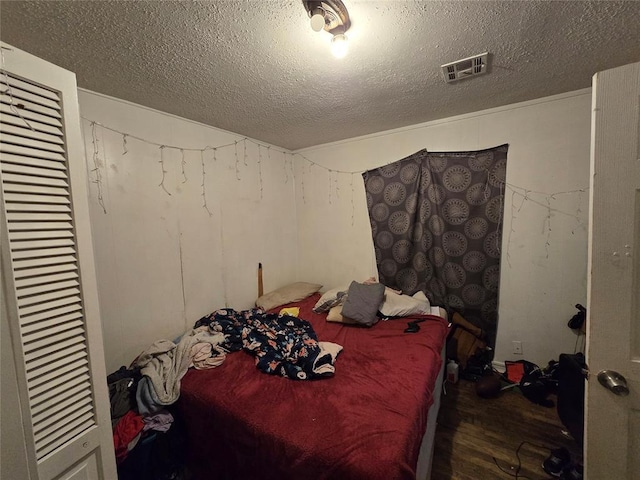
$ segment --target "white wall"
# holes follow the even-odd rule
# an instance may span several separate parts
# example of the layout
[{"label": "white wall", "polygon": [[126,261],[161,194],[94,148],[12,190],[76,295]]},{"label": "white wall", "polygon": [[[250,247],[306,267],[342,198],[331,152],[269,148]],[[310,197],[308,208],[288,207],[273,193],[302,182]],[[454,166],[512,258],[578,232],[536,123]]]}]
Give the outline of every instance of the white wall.
[{"label": "white wall", "polygon": [[[250,308],[257,295],[257,265],[263,262],[265,291],[295,280],[297,260],[297,245],[291,156],[278,149],[261,148],[261,158],[256,144],[248,142],[245,167],[244,142],[238,143],[238,163],[233,146],[217,150],[215,163],[212,150],[205,153],[206,197],[212,217],[202,207],[202,170],[200,152],[185,152],[187,182],[183,183],[180,150],[164,149],[166,177],[164,183],[171,197],[158,186],[162,177],[159,147],[128,137],[127,154],[123,155],[123,136],[96,125],[99,165],[106,215],[98,203],[97,183],[90,184],[91,216],[107,369],[111,371],[128,364],[154,340],[176,337],[202,316],[226,305],[236,308]],[[197,149],[242,141],[243,137],[87,91],[79,91],[79,99],[82,116],[111,128],[156,143]],[[93,129],[87,120],[82,121],[91,182],[95,182]]]},{"label": "white wall", "polygon": [[[507,183],[548,194],[588,188],[591,96],[589,89],[489,110],[298,151],[309,161],[296,156],[298,223],[299,277],[314,279],[328,288],[377,274],[361,174],[331,173],[326,169],[359,172],[393,162],[424,148],[433,151],[461,151],[482,149],[508,143]],[[526,359],[543,366],[561,353],[574,351],[576,337],[566,323],[575,312],[574,303],[586,303],[586,283],[588,192],[557,195],[553,198],[540,193],[529,193],[528,200],[508,187],[505,198],[498,333],[495,360]],[[516,356],[511,353],[513,340],[523,341],[523,356]],[[549,231],[547,201],[552,206]]]}]

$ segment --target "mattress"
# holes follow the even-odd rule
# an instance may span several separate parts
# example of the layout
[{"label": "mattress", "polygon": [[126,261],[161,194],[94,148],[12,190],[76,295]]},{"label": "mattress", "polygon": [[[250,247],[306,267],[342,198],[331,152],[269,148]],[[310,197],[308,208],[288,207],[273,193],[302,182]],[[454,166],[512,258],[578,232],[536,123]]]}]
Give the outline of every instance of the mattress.
[{"label": "mattress", "polygon": [[[433,401],[435,382],[442,363],[441,352],[447,332],[447,324],[441,317],[430,315],[382,321],[369,329],[326,322],[326,314],[315,314],[311,310],[320,295],[315,295],[293,305],[300,307],[300,317],[311,323],[320,341],[336,342],[344,347],[335,364],[336,369],[334,377],[310,381],[299,381],[268,375],[257,370],[252,357],[242,351],[230,354],[221,366],[211,370],[189,371],[183,379],[177,410],[184,423],[188,440],[189,466],[196,479],[296,479],[303,478],[326,479],[414,479],[420,444],[425,432],[428,410]],[[409,319],[424,318],[418,333],[403,333]]]}]

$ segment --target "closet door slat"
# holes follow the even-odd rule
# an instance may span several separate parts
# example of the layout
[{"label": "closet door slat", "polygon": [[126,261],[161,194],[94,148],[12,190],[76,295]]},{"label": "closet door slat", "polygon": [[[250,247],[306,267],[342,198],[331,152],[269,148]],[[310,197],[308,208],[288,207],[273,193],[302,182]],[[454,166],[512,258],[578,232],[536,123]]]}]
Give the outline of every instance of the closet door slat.
[{"label": "closet door slat", "polygon": [[13,251],[26,250],[37,250],[42,249],[48,247],[71,247],[75,246],[75,242],[71,239],[50,239],[46,240],[30,240],[16,241],[12,243],[11,247]]},{"label": "closet door slat", "polygon": [[51,216],[43,222],[18,222],[10,220],[9,222],[9,231],[34,231],[72,229],[73,227],[70,222],[61,222]]},{"label": "closet door slat", "polygon": [[78,344],[83,344],[85,340],[81,337],[76,337],[62,341],[55,345],[50,345],[34,351],[27,353],[24,355],[27,366],[31,362],[35,361],[42,357],[46,357],[58,351],[74,346]]},{"label": "closet door slat", "polygon": [[54,160],[43,159],[27,156],[9,153],[7,152],[0,152],[0,161],[4,168],[9,168],[12,164],[30,167],[39,167],[54,170],[59,170],[64,171],[66,177],[66,165],[60,161]]},{"label": "closet door slat", "polygon": [[[25,334],[31,334],[29,333],[45,329],[53,329],[60,325],[64,324],[77,319],[82,319],[82,312],[78,310],[66,314],[44,320],[24,324],[22,329]],[[53,357],[47,359],[53,361]]]},{"label": "closet door slat", "polygon": [[59,256],[42,257],[30,259],[25,259],[14,262],[16,273],[20,275],[19,271],[26,269],[39,267],[59,264],[63,264],[72,263],[76,262],[76,257],[72,255],[57,255]]},{"label": "closet door slat", "polygon": [[49,361],[27,372],[27,379],[43,378],[46,375],[56,371],[62,371],[58,368],[63,368],[68,365],[87,358],[86,352],[82,351],[78,351],[64,358],[59,359],[55,361],[48,359]]},{"label": "closet door slat", "polygon": [[48,427],[43,429],[38,428],[34,429],[36,444],[36,448],[41,448],[50,444],[58,438],[77,427],[93,416],[92,408],[92,404],[76,404],[73,408],[71,412],[64,417],[57,416],[57,421]]},{"label": "closet door slat", "polygon": [[71,203],[66,196],[37,195],[18,193],[10,193],[6,192],[4,197],[7,205],[7,210],[10,211],[12,207],[12,204],[23,204],[22,209],[33,208],[39,208],[36,206],[30,207],[31,204],[39,204],[41,209],[45,207],[43,206],[48,204],[59,205],[70,205]]},{"label": "closet door slat", "polygon": [[30,124],[35,123],[52,126],[58,128],[62,128],[62,123],[60,119],[45,115],[32,111],[19,109],[20,116],[11,108],[11,106],[5,103],[0,103],[0,112],[8,116],[14,117],[16,122],[22,122],[26,127],[25,121]]},{"label": "closet door slat", "polygon": [[19,308],[20,315],[26,317],[34,314],[67,306],[75,303],[79,303],[81,299],[78,295],[71,295],[67,297],[60,297],[61,295],[66,294],[66,290],[61,291],[63,292],[58,291],[55,300],[50,300],[45,302]]},{"label": "closet door slat", "polygon": [[93,412],[88,413],[78,420],[71,418],[65,419],[63,423],[64,427],[56,430],[54,434],[40,442],[36,442],[36,447],[41,459],[42,458],[66,443],[72,440],[90,428],[95,426],[96,424]]},{"label": "closet door slat", "polygon": [[51,265],[35,268],[30,268],[16,271],[16,278],[39,277],[46,275],[58,273],[63,272],[77,272],[77,264],[73,263],[68,263],[66,264],[55,265]]},{"label": "closet door slat", "polygon": [[57,404],[46,413],[50,416],[33,414],[33,419],[35,423],[40,424],[45,428],[55,421],[56,416],[60,413],[66,411],[71,406],[80,403],[84,403],[85,398],[90,397],[90,393],[84,391],[80,391]]},{"label": "closet door slat", "polygon": [[0,112],[0,123],[2,123],[3,127],[11,125],[11,126],[28,129],[33,132],[39,132],[57,136],[61,138],[63,135],[61,127],[50,125],[44,123],[32,121],[28,122],[31,128],[25,123],[25,121],[18,116],[7,114],[9,113]]},{"label": "closet door slat", "polygon": [[40,222],[69,222],[73,219],[69,213],[59,213],[53,212],[49,213],[29,212],[19,212],[16,211],[7,213],[7,219],[10,225],[15,225],[17,229],[21,222],[33,223]]},{"label": "closet door slat", "polygon": [[40,277],[31,277],[20,279],[15,282],[18,293],[19,296],[21,288],[29,287],[37,285],[44,285],[66,280],[78,278],[78,274],[74,270],[69,272],[61,273],[57,273]]},{"label": "closet door slat", "polygon": [[46,99],[52,100],[58,104],[56,108],[59,108],[60,97],[57,92],[52,91],[11,75],[3,76],[0,76],[0,83],[13,89],[18,89]]},{"label": "closet door slat", "polygon": [[52,160],[61,162],[65,162],[65,157],[61,152],[53,151],[46,149],[39,149],[30,145],[27,143],[17,144],[1,142],[0,145],[1,151],[10,154]]},{"label": "closet door slat", "polygon": [[51,248],[35,249],[15,252],[13,255],[14,260],[20,260],[25,259],[38,258],[53,257],[61,255],[72,255],[76,253],[75,249],[72,247],[62,247],[60,248]]},{"label": "closet door slat", "polygon": [[58,145],[63,145],[64,143],[63,139],[59,136],[45,132],[38,131],[38,130],[28,128],[24,122],[22,126],[17,125],[3,124],[2,131],[17,136]]},{"label": "closet door slat", "polygon": [[81,310],[81,306],[78,304],[72,304],[70,305],[66,305],[62,307],[54,309],[54,310],[42,313],[37,313],[27,317],[21,318],[21,325],[24,326],[33,324],[38,323],[45,320],[54,320],[55,317],[62,316],[68,314],[72,312],[76,312]]},{"label": "closet door slat", "polygon": [[3,144],[5,143],[27,147],[32,149],[56,152],[61,154],[65,153],[64,146],[57,143],[52,143],[22,136],[14,135],[3,128],[3,132],[0,132],[0,140]]},{"label": "closet door slat", "polygon": [[[5,180],[8,183],[13,183],[25,185],[42,185],[46,186],[67,188],[70,186],[65,179],[66,175],[56,178],[50,175],[44,176],[37,176],[32,173],[26,175],[22,172],[18,173],[14,173],[6,172],[7,169],[3,169]],[[55,172],[55,169],[50,171]]]},{"label": "closet door slat", "polygon": [[88,362],[85,354],[83,357],[66,362],[57,368],[49,371],[40,375],[28,375],[27,377],[31,384],[35,387],[45,384],[50,384],[51,380],[70,372],[88,365]]},{"label": "closet door slat", "polygon": [[47,185],[51,186],[44,186],[40,184],[29,184],[17,183],[7,180],[4,184],[5,192],[9,193],[28,194],[51,196],[61,196],[68,200],[69,193],[68,189],[64,187],[59,187],[54,185],[53,182]]},{"label": "closet door slat", "polygon": [[[24,115],[24,112],[31,112],[54,118],[55,119],[61,120],[62,116],[59,108],[52,108],[41,103],[27,99],[27,95],[16,89],[17,90],[12,90],[12,95],[3,94],[0,98],[0,102],[7,104],[11,109],[11,105],[15,106],[20,113]],[[37,99],[42,97],[33,97]],[[14,91],[17,95],[13,95]]]},{"label": "closet door slat", "polygon": [[34,167],[33,165],[25,166],[24,164],[12,163],[4,163],[2,166],[3,173],[10,174],[28,176],[30,176],[25,178],[36,177],[45,177],[48,179],[54,178],[67,181],[67,175],[65,170],[57,169]]},{"label": "closet door slat", "polygon": [[73,238],[74,236],[73,231],[61,230],[46,230],[44,231],[9,231],[9,236],[10,240],[19,241],[31,240],[46,239]]},{"label": "closet door slat", "polygon": [[[69,399],[81,393],[86,395],[89,384],[86,379],[78,378],[75,381],[63,386],[63,390],[49,390],[53,393],[48,397],[42,396],[37,398],[38,402],[31,405],[32,414],[35,418],[44,412],[44,416],[55,411],[61,404],[63,405]],[[52,403],[51,397],[53,398],[56,403]]]}]

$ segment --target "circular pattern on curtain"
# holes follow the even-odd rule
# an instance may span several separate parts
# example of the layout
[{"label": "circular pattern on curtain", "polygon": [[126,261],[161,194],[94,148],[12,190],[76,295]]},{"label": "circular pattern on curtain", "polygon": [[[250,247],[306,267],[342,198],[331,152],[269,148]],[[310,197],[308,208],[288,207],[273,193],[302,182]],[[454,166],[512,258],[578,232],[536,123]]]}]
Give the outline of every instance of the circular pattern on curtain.
[{"label": "circular pattern on curtain", "polygon": [[458,264],[450,262],[446,262],[443,268],[443,280],[445,285],[450,288],[455,289],[461,288],[465,284],[466,278],[466,274],[463,268]]},{"label": "circular pattern on curtain", "polygon": [[415,182],[418,177],[420,171],[420,167],[415,163],[410,163],[401,168],[400,173],[400,180],[405,184],[411,184]]},{"label": "circular pattern on curtain", "polygon": [[469,204],[474,206],[481,205],[487,202],[490,197],[491,193],[491,189],[484,183],[477,183],[468,188],[465,195],[466,200]]},{"label": "circular pattern on curtain", "polygon": [[461,256],[466,252],[468,243],[467,238],[461,233],[457,231],[448,231],[443,234],[442,239],[442,243],[445,254],[451,257],[457,257]]},{"label": "circular pattern on curtain", "polygon": [[487,235],[489,223],[483,218],[479,217],[475,217],[470,219],[465,223],[464,227],[464,231],[465,235],[471,239],[476,240],[481,239]]},{"label": "circular pattern on curtain", "polygon": [[482,252],[476,251],[470,251],[464,255],[463,260],[463,265],[466,271],[474,273],[482,272],[485,268],[487,262],[486,257]]},{"label": "circular pattern on curtain", "polygon": [[389,216],[389,208],[386,204],[382,203],[378,203],[371,208],[371,213],[372,219],[376,222],[384,222]]},{"label": "circular pattern on curtain", "polygon": [[462,165],[453,165],[445,171],[442,177],[445,188],[451,192],[461,192],[467,189],[471,182],[471,171],[466,167]]},{"label": "circular pattern on curtain", "polygon": [[400,205],[405,201],[407,193],[406,188],[401,182],[395,182],[391,183],[384,188],[384,199],[386,204],[390,206],[396,206]]},{"label": "circular pattern on curtain", "polygon": [[366,183],[365,187],[368,193],[372,195],[377,195],[381,193],[385,187],[385,180],[381,177],[376,176],[368,179]]},{"label": "circular pattern on curtain", "polygon": [[502,210],[504,202],[504,197],[501,195],[491,199],[486,205],[485,214],[490,221],[494,223],[499,223],[502,218]]},{"label": "circular pattern on curtain", "polygon": [[440,185],[434,184],[430,184],[427,188],[427,196],[430,202],[435,203],[433,204],[440,205],[444,200],[446,195],[444,187]]},{"label": "circular pattern on curtain", "polygon": [[378,169],[381,175],[386,178],[391,178],[396,176],[400,170],[401,169],[401,165],[397,162],[381,167]]},{"label": "circular pattern on curtain", "polygon": [[445,224],[441,217],[437,215],[432,215],[428,221],[428,226],[429,230],[434,234],[432,235],[441,236],[445,229]]},{"label": "circular pattern on curtain", "polygon": [[454,198],[445,201],[442,210],[443,216],[446,222],[452,225],[459,225],[463,223],[468,219],[469,213],[469,205],[465,201],[458,198]]},{"label": "circular pattern on curtain", "polygon": [[394,277],[397,271],[397,264],[394,260],[390,259],[384,259],[379,265],[379,270],[384,276],[389,278]]},{"label": "circular pattern on curtain", "polygon": [[405,204],[405,208],[408,213],[413,214],[414,214],[417,208],[418,202],[418,195],[417,193],[413,193],[408,196],[406,201]]},{"label": "circular pattern on curtain", "polygon": [[469,165],[472,170],[477,171],[487,171],[493,162],[493,152],[487,152],[485,153],[481,153],[474,155],[470,156],[469,161]]},{"label": "circular pattern on curtain", "polygon": [[406,240],[400,240],[393,245],[392,252],[394,260],[399,264],[404,264],[408,263],[411,259],[411,251],[412,243]]},{"label": "circular pattern on curtain", "polygon": [[406,268],[399,271],[396,275],[396,279],[399,287],[404,291],[410,291],[415,290],[418,282],[418,277],[417,273],[414,269],[410,268]]},{"label": "circular pattern on curtain", "polygon": [[410,222],[410,218],[409,214],[405,211],[395,211],[390,217],[388,223],[389,229],[392,233],[396,235],[400,235],[405,234],[409,230]]},{"label": "circular pattern on curtain", "polygon": [[441,156],[430,156],[428,159],[428,165],[429,169],[433,172],[439,173],[443,172],[446,168],[448,164],[448,158]]},{"label": "circular pattern on curtain", "polygon": [[379,248],[384,249],[388,249],[392,247],[394,243],[394,238],[393,234],[388,231],[381,231],[376,237],[376,244]]}]

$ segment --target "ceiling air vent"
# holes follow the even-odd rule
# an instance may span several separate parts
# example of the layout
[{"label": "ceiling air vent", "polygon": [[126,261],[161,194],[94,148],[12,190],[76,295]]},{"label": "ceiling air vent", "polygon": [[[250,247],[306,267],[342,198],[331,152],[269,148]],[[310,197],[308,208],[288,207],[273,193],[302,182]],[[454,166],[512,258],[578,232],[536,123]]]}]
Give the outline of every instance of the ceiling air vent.
[{"label": "ceiling air vent", "polygon": [[442,65],[441,66],[443,77],[446,83],[451,83],[466,78],[483,74],[487,72],[488,52],[485,52],[474,56]]}]

